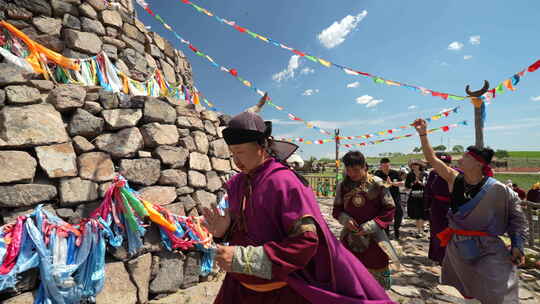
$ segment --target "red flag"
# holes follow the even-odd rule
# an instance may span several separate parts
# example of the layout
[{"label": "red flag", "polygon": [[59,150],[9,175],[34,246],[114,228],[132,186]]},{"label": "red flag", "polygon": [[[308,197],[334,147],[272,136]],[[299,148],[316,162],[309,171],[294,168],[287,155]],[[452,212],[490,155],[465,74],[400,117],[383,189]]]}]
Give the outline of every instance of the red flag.
[{"label": "red flag", "polygon": [[183,3],[187,4],[191,4],[189,0],[182,0]]},{"label": "red flag", "polygon": [[540,68],[540,60],[539,60],[532,65],[528,67],[528,72],[533,72]]},{"label": "red flag", "polygon": [[235,77],[239,76],[238,75],[238,73],[236,69],[231,69],[230,68],[229,73]]},{"label": "red flag", "polygon": [[305,54],[297,50],[293,50],[292,52],[300,56],[305,56]]},{"label": "red flag", "polygon": [[151,15],[155,17],[155,13],[148,7],[145,7],[145,10]]},{"label": "red flag", "polygon": [[441,130],[445,132],[449,131],[449,126],[444,126],[440,129],[443,129]]},{"label": "red flag", "polygon": [[234,28],[238,30],[240,32],[246,32],[246,29],[241,27],[237,25],[234,25]]},{"label": "red flag", "polygon": [[189,47],[193,52],[197,53],[198,51],[194,46],[190,44]]}]

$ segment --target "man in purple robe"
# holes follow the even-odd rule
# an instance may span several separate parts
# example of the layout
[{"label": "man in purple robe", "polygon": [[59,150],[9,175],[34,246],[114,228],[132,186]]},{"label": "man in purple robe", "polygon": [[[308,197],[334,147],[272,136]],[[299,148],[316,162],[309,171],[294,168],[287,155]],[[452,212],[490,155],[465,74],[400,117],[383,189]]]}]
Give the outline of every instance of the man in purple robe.
[{"label": "man in purple robe", "polygon": [[[433,169],[429,174],[426,184],[424,196],[426,206],[429,210],[430,241],[428,257],[434,261],[441,265],[445,255],[445,247],[440,246],[440,241],[437,236],[437,235],[448,227],[448,220],[447,216],[450,205],[450,195],[447,182],[437,174],[436,170]],[[452,161],[451,155],[443,152],[437,152],[436,154],[437,158],[450,165]]]},{"label": "man in purple robe", "polygon": [[359,261],[333,236],[324,220],[312,191],[301,177],[282,163],[298,148],[292,144],[271,139],[271,124],[262,120],[257,114],[245,112],[234,117],[222,133],[233,155],[234,161],[242,172],[232,177],[226,186],[229,206],[222,217],[216,207],[203,210],[210,229],[214,236],[229,242],[229,246],[218,245],[215,262],[228,273],[214,303],[338,303],[342,304],[355,303],[394,303]]}]

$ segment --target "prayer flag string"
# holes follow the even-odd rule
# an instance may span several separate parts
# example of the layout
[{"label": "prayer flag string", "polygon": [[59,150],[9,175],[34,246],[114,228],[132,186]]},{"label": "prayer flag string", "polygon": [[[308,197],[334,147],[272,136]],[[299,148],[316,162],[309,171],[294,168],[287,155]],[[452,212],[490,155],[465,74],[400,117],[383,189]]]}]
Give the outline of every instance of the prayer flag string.
[{"label": "prayer flag string", "polygon": [[[416,135],[416,133],[412,133],[410,134],[382,139],[371,141],[367,141],[359,143],[347,144],[339,144],[347,148],[351,148],[354,146],[364,146],[378,144],[387,142],[391,142],[402,139],[412,137]],[[447,132],[459,126],[465,126],[467,125],[467,121],[463,121],[461,122],[440,127],[431,129],[428,130],[427,133],[432,133],[440,131]]]},{"label": "prayer flag string", "polygon": [[[413,125],[405,125],[397,128],[387,129],[380,131],[372,133],[362,135],[352,136],[338,136],[339,140],[367,139],[372,137],[385,135],[388,134],[393,134],[402,130],[407,129],[413,127]],[[424,119],[428,122],[438,120],[442,118],[446,118],[453,113],[457,113],[460,107],[458,106],[451,109],[441,111],[439,113],[426,118]],[[281,140],[292,142],[298,142],[318,144],[333,142],[336,140],[334,139],[310,140],[303,138],[278,138]]]},{"label": "prayer flag string", "polygon": [[[205,59],[216,68],[223,72],[228,74],[233,77],[245,86],[251,89],[261,96],[265,96],[265,91],[258,89],[252,82],[240,77],[237,70],[233,68],[228,68],[219,64],[210,56],[204,53],[190,42],[182,37],[168,24],[165,21],[159,14],[157,14],[152,10],[147,2],[143,0],[136,0],[137,4],[141,6],[145,11],[156,19],[163,27],[171,32],[181,43],[185,45],[198,56]],[[316,125],[313,122],[307,121],[289,112],[287,115],[291,120],[302,122],[306,127],[317,130],[319,132],[326,135],[331,135],[332,133]],[[281,106],[277,105],[269,98],[266,103],[280,111],[285,109]]]},{"label": "prayer flag string", "polygon": [[[379,76],[364,72],[359,71],[349,67],[335,63],[296,49],[276,40],[259,34],[239,25],[234,21],[228,20],[219,16],[205,8],[198,5],[189,0],[181,0],[181,2],[191,7],[196,11],[202,14],[212,18],[224,25],[234,28],[237,32],[246,34],[255,39],[265,43],[291,52],[299,56],[326,67],[334,67],[341,70],[348,75],[359,76],[364,76],[370,78],[376,83],[402,87],[418,92],[424,95],[430,95],[434,97],[439,97],[445,100],[451,99],[457,101],[462,101],[471,97],[467,96],[460,96],[441,92],[421,87],[387,79]],[[538,60],[525,69],[500,83],[500,84],[483,95],[482,99],[488,102],[499,94],[504,93],[505,89],[515,92],[515,87],[526,72],[533,72],[540,68],[540,60]]]},{"label": "prayer flag string", "polygon": [[[346,74],[356,76],[362,76],[370,78],[376,83],[402,87],[418,92],[424,95],[430,95],[435,97],[439,97],[446,100],[451,99],[458,101],[466,100],[467,97],[444,93],[400,82],[391,80],[375,75],[357,70],[347,66],[341,65],[297,49],[291,47],[274,39],[259,34],[237,24],[237,22],[225,19],[198,5],[189,0],[181,0],[181,2],[191,7],[196,11],[202,14],[212,18],[224,25],[234,28],[237,32],[247,34],[252,38],[273,46],[286,50],[296,55],[307,59],[328,68],[333,67],[338,68]],[[144,0],[136,0],[139,2],[144,2]]]}]

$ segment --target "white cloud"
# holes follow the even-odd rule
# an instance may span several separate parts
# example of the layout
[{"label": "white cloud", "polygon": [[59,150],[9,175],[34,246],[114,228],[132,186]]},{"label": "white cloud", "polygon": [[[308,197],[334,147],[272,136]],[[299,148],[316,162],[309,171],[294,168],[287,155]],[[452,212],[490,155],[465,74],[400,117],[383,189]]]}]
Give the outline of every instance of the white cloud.
[{"label": "white cloud", "polygon": [[356,102],[359,104],[366,104],[370,102],[370,101],[374,99],[372,96],[366,95],[362,95],[364,96],[358,97],[356,98]]},{"label": "white cloud", "polygon": [[443,62],[440,63],[441,66],[449,66],[449,64],[448,63],[443,61]]},{"label": "white cloud", "polygon": [[302,94],[304,96],[310,96],[319,92],[319,89],[309,89],[305,90]]},{"label": "white cloud", "polygon": [[369,102],[366,106],[366,108],[370,108],[374,107],[379,104],[383,102],[384,101],[380,99],[378,100],[373,100]]},{"label": "white cloud", "polygon": [[368,108],[374,107],[384,101],[381,99],[376,99],[371,96],[367,95],[364,95],[356,98],[356,102],[359,104],[366,105],[367,109]]},{"label": "white cloud", "polygon": [[464,58],[464,60],[469,60],[473,58],[473,56],[471,55],[465,55]]},{"label": "white cloud", "polygon": [[460,42],[456,41],[453,42],[448,45],[448,50],[457,51],[461,50],[464,46],[464,44]]},{"label": "white cloud", "polygon": [[480,36],[478,35],[474,35],[476,36],[471,36],[469,39],[470,44],[475,45],[479,45],[480,43]]},{"label": "white cloud", "polygon": [[416,105],[412,105],[407,108],[410,110],[412,110],[417,108],[417,106]]},{"label": "white cloud", "polygon": [[355,82],[354,82],[347,84],[347,88],[355,88],[359,87],[360,83],[357,81]]},{"label": "white cloud", "polygon": [[300,56],[298,55],[292,55],[290,59],[287,68],[277,73],[272,76],[272,79],[278,82],[294,78],[295,74],[295,70],[299,69],[300,63]]},{"label": "white cloud", "polygon": [[537,97],[531,97],[531,101],[535,101],[540,102],[540,96],[535,96]]},{"label": "white cloud", "polygon": [[305,75],[309,74],[313,74],[315,71],[314,69],[307,67],[303,68],[300,72],[300,74]]},{"label": "white cloud", "polygon": [[329,49],[337,46],[344,42],[346,37],[354,30],[363,19],[367,16],[368,12],[365,10],[356,16],[348,15],[339,21],[335,21],[332,25],[322,31],[318,36],[319,40],[323,46]]}]

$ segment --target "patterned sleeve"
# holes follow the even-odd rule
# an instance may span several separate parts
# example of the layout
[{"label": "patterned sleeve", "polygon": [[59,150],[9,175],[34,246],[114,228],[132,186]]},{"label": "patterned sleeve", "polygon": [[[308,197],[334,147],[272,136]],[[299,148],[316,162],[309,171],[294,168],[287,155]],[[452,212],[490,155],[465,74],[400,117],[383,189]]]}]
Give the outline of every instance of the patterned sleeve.
[{"label": "patterned sleeve", "polygon": [[312,217],[304,217],[297,220],[289,233],[287,238],[279,242],[268,242],[261,246],[236,246],[233,258],[232,271],[238,273],[250,275],[269,280],[274,279],[284,280],[291,272],[304,268],[315,254],[318,247],[318,239],[317,226]]},{"label": "patterned sleeve", "polygon": [[528,231],[528,225],[527,220],[524,214],[520,204],[520,200],[517,194],[513,191],[510,188],[506,187],[508,214],[509,215],[507,232],[510,237],[513,248],[519,248],[523,253],[524,249],[524,245],[527,239]]},{"label": "patterned sleeve", "polygon": [[334,201],[332,215],[335,219],[337,219],[340,224],[345,225],[348,221],[352,219],[352,217],[347,214],[344,209],[344,204],[342,192],[342,183],[341,183],[337,185]]}]

